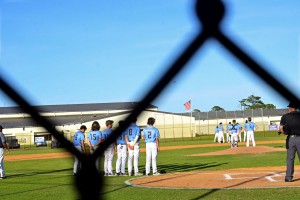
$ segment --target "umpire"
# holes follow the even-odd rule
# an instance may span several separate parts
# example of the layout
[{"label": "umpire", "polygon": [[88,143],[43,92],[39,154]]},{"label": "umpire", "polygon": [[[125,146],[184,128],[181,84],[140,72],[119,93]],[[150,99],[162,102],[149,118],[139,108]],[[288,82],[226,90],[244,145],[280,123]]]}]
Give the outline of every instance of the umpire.
[{"label": "umpire", "polygon": [[279,129],[281,133],[287,135],[286,144],[287,153],[286,162],[287,168],[286,166],[286,171],[285,182],[292,182],[293,180],[294,168],[294,163],[296,151],[297,151],[299,162],[300,160],[300,114],[297,110],[300,106],[295,102],[289,102],[291,103],[287,106],[289,109],[289,113],[286,114],[282,116]]}]

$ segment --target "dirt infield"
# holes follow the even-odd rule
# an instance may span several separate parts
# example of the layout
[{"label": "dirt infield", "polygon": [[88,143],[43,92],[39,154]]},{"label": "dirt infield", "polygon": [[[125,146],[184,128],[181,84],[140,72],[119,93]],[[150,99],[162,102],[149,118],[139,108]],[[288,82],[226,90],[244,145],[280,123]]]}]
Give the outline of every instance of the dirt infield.
[{"label": "dirt infield", "polygon": [[[285,170],[285,165],[280,167],[270,167],[248,168],[224,170],[208,171],[199,171],[179,173],[169,174],[157,176],[152,176],[135,179],[130,180],[126,182],[129,185],[140,187],[146,187],[186,189],[227,189],[250,188],[261,188],[294,187],[298,187],[300,182],[300,176],[299,172],[295,171],[294,182],[288,183],[284,182]],[[217,155],[240,154],[260,154],[268,152],[283,151],[287,151],[283,148],[276,148],[264,146],[257,146],[255,147],[246,147],[230,148],[220,151],[200,154],[186,155],[189,156],[208,156]],[[300,167],[296,166],[294,170],[300,170]]]},{"label": "dirt infield", "polygon": [[201,171],[178,173],[155,176],[144,177],[127,181],[126,183],[133,186],[142,187],[168,188],[185,189],[227,189],[250,188],[267,188],[290,187],[299,187],[300,181],[299,167],[297,167],[295,172],[294,181],[289,183],[284,182],[285,171],[285,167],[283,166],[281,167],[272,167],[244,169],[223,170],[211,171]]}]

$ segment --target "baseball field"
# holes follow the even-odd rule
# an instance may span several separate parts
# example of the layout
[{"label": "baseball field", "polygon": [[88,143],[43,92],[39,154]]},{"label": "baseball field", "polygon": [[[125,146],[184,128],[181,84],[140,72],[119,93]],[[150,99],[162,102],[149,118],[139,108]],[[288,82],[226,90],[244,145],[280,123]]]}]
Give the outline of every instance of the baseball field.
[{"label": "baseball field", "polygon": [[[257,146],[246,148],[244,142],[240,143],[238,148],[230,148],[228,143],[221,144],[212,142],[212,137],[202,137],[191,139],[169,140],[161,140],[161,150],[158,155],[158,170],[166,170],[166,174],[158,176],[146,176],[136,177],[122,176],[104,177],[105,181],[104,188],[101,193],[102,199],[187,199],[286,199],[299,199],[300,185],[299,163],[297,157],[294,164],[296,164],[294,182],[284,183],[285,163],[285,137],[272,133],[256,133]],[[73,157],[63,149],[36,148],[24,150],[14,150],[5,155],[5,167],[8,178],[0,180],[0,200],[17,199],[79,199],[76,190],[73,184],[74,180],[72,175]],[[144,144],[141,144],[140,171],[144,171],[145,159]]]}]

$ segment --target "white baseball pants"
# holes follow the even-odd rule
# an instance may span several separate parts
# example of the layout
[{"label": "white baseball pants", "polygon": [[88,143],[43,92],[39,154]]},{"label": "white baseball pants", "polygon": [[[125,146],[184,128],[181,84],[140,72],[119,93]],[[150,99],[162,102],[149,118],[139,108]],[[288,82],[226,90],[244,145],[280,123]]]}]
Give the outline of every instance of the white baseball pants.
[{"label": "white baseball pants", "polygon": [[[81,167],[81,163],[77,157],[75,156],[73,157],[75,157],[73,169],[73,173],[76,174]],[[76,149],[82,153],[82,147],[80,146],[75,146]],[[1,154],[0,156],[1,158]],[[1,164],[1,160],[0,162]]]},{"label": "white baseball pants", "polygon": [[222,140],[224,143],[224,136],[223,131],[219,131],[218,134],[218,142],[220,143]]},{"label": "white baseball pants", "polygon": [[151,161],[152,159],[152,164],[153,174],[157,172],[157,147],[156,143],[154,143],[148,142],[150,143],[146,143],[146,175],[150,173],[150,167]]},{"label": "white baseball pants", "polygon": [[139,160],[140,150],[139,144],[137,144],[133,147],[135,148],[132,150],[128,148],[128,173],[131,174],[132,172],[132,161],[133,159],[134,169],[134,174],[138,173],[139,172],[138,167]]},{"label": "white baseball pants", "polygon": [[[100,172],[99,163],[100,163],[100,159],[99,156],[96,160],[95,165],[96,165],[96,169]],[[98,147],[99,146],[94,146],[94,147],[93,151],[92,149],[90,149],[90,153],[93,154]]]},{"label": "white baseball pants", "polygon": [[120,172],[124,174],[125,174],[126,161],[127,157],[127,145],[122,145],[118,144],[117,147],[117,154],[116,169],[116,173],[120,173]]},{"label": "white baseball pants", "polygon": [[115,146],[111,145],[104,151],[104,173],[108,174],[107,173],[111,174],[114,172],[112,172],[113,170],[112,165],[114,157],[114,147]]},{"label": "white baseball pants", "polygon": [[249,144],[250,140],[251,140],[254,147],[256,146],[254,135],[254,132],[252,131],[247,131],[247,138],[246,147],[249,147]]}]

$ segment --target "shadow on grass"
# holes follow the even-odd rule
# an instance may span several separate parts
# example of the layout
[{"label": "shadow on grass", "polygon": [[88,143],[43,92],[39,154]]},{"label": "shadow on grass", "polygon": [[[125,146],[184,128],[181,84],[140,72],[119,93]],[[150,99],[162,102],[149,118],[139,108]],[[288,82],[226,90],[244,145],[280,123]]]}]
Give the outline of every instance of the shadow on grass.
[{"label": "shadow on grass", "polygon": [[[19,177],[32,176],[45,174],[49,174],[58,172],[62,172],[69,171],[73,170],[73,168],[68,168],[66,169],[54,170],[42,172],[37,172],[23,173],[11,175],[8,176],[9,179]],[[71,173],[70,174],[71,176]]]},{"label": "shadow on grass", "polygon": [[201,170],[216,167],[228,164],[229,163],[221,163],[215,162],[211,162],[209,163],[197,163],[193,164],[187,163],[178,163],[170,164],[158,165],[158,167],[160,170],[164,170],[168,172],[166,173],[175,172],[184,172],[196,170]]}]

